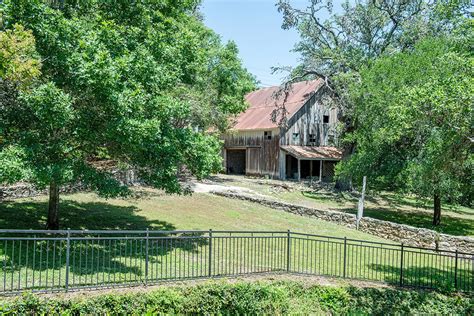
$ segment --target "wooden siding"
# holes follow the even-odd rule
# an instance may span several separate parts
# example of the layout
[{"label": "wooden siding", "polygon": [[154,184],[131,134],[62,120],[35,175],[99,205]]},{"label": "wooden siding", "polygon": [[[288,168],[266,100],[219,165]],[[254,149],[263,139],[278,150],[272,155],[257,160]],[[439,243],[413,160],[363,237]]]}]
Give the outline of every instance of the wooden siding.
[{"label": "wooden siding", "polygon": [[[321,98],[324,94],[326,89],[322,88],[309,99],[288,121],[286,129],[281,131],[281,145],[312,146],[333,146],[337,145],[337,137],[336,130],[338,119],[338,113],[336,108],[329,108],[321,103]],[[323,123],[323,115],[329,115],[329,123]],[[310,136],[313,133],[315,142],[311,141]],[[331,142],[330,136],[333,138]],[[295,137],[295,132],[298,136]]]},{"label": "wooden siding", "polygon": [[278,129],[272,129],[272,139],[264,139],[264,131],[255,131],[235,132],[225,135],[224,140],[224,148],[228,150],[241,148],[246,150],[246,174],[251,175],[268,175],[272,177],[279,177],[279,158],[280,152],[279,143],[280,141]]},{"label": "wooden siding", "polygon": [[336,162],[330,161],[324,161],[323,164],[322,176],[322,180],[326,182],[329,182],[333,181]]},{"label": "wooden siding", "polygon": [[[336,108],[330,108],[322,103],[322,99],[328,96],[326,89],[321,88],[309,98],[307,102],[288,120],[286,129],[267,129],[272,132],[272,138],[269,140],[264,137],[265,130],[261,129],[236,131],[230,132],[224,136],[224,148],[223,157],[226,157],[226,150],[245,149],[246,168],[245,173],[249,175],[270,175],[271,177],[285,179],[286,175],[286,159],[287,153],[281,150],[281,146],[285,145],[304,146],[334,146],[338,143],[336,130],[338,119],[338,112]],[[333,165],[331,162],[323,172],[323,177],[331,178],[333,171]],[[323,123],[323,115],[329,115],[329,123]],[[314,141],[310,141],[310,134],[316,135]],[[299,135],[295,138],[292,136],[295,132]]]}]

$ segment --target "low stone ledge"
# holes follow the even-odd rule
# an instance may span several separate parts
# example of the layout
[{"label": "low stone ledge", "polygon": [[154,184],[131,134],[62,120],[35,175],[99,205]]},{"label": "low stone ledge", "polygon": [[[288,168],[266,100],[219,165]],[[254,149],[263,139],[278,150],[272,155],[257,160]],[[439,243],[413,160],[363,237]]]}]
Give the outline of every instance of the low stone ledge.
[{"label": "low stone ledge", "polygon": [[[474,238],[441,234],[435,231],[423,228],[419,228],[407,225],[390,222],[368,217],[363,217],[359,224],[359,230],[379,237],[389,239],[396,242],[400,242],[410,246],[433,248],[441,250],[459,251],[469,253],[474,253]],[[318,209],[289,203],[254,195],[229,191],[211,191],[212,194],[230,198],[244,200],[260,204],[275,209],[281,210],[298,215],[315,218],[338,224],[352,229],[356,228],[356,215],[335,211]]]},{"label": "low stone ledge", "polygon": [[[48,189],[39,189],[33,185],[29,183],[17,183],[17,184],[6,186],[0,186],[0,201],[11,200],[22,198],[25,198],[48,194]],[[136,172],[132,169],[128,170],[120,170],[119,169],[110,171],[113,177],[123,184],[131,186],[136,185],[142,185],[143,183],[138,177]],[[74,184],[66,185],[61,187],[60,190],[61,193],[66,193],[85,192],[89,191],[87,187],[79,182]]]}]

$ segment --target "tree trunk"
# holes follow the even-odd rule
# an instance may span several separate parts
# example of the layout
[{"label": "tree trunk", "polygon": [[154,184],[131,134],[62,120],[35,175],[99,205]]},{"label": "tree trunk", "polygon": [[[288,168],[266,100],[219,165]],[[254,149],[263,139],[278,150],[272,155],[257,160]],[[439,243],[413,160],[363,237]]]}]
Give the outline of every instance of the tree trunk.
[{"label": "tree trunk", "polygon": [[439,194],[435,192],[434,197],[434,209],[433,224],[434,226],[438,226],[440,224],[441,220],[441,199]]},{"label": "tree trunk", "polygon": [[53,181],[52,180],[50,184],[49,195],[48,216],[46,228],[52,230],[58,230],[59,228],[59,220],[58,216],[59,208],[59,186]]}]

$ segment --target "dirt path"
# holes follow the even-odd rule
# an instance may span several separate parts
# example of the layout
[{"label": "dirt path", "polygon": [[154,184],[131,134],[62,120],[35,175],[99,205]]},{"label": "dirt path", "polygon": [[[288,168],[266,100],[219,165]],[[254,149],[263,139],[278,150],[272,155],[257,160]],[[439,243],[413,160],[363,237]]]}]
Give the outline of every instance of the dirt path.
[{"label": "dirt path", "polygon": [[197,193],[202,193],[219,192],[230,191],[240,193],[247,193],[256,194],[256,192],[252,190],[246,188],[235,186],[227,186],[219,184],[211,183],[196,182],[192,182],[190,185],[192,190]]}]

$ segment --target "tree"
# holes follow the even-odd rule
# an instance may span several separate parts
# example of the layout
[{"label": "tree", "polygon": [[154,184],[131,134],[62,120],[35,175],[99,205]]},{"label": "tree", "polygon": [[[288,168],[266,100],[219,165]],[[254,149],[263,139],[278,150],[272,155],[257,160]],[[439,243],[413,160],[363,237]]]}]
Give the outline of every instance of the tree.
[{"label": "tree", "polygon": [[[276,5],[278,9],[283,15],[282,29],[296,28],[302,40],[296,44],[294,51],[300,54],[301,58],[300,65],[295,68],[288,67],[274,68],[275,71],[290,71],[289,81],[315,77],[323,78],[331,89],[336,90],[340,95],[340,101],[344,101],[345,89],[354,77],[358,76],[358,71],[369,62],[387,53],[409,50],[421,39],[435,35],[447,35],[462,23],[469,14],[470,2],[463,0],[447,0],[432,2],[428,0],[374,0],[356,1],[352,4],[347,1],[342,3],[340,11],[335,12],[333,0],[308,0],[308,5],[303,8],[292,5],[290,0],[279,0]],[[346,103],[341,105],[350,105]]]},{"label": "tree", "polygon": [[[445,0],[441,1],[421,0],[366,0],[351,2],[343,2],[339,11],[334,10],[334,0],[308,0],[307,6],[299,7],[288,0],[279,0],[276,7],[283,15],[282,28],[287,29],[293,28],[298,30],[301,40],[296,45],[294,51],[301,55],[300,65],[295,68],[287,67],[275,68],[274,71],[285,71],[289,73],[287,84],[305,79],[322,78],[332,93],[334,106],[339,108],[342,134],[350,133],[357,128],[353,119],[354,104],[348,93],[348,86],[359,80],[361,70],[369,63],[384,55],[410,50],[422,39],[436,35],[449,34],[464,21],[471,2],[463,0]],[[345,160],[354,152],[356,144],[346,140],[343,145]],[[335,188],[350,189],[350,180],[339,178]],[[277,109],[281,114],[286,111]]]},{"label": "tree", "polygon": [[[7,113],[14,111],[19,108],[18,98],[20,91],[28,89],[37,79],[40,74],[40,68],[41,64],[37,52],[36,54],[34,37],[31,32],[26,30],[20,25],[14,25],[12,29],[0,33],[0,138],[0,183],[13,183],[26,177],[27,173],[23,165],[22,160],[24,156],[22,149],[6,142],[15,131],[8,130],[6,125]],[[22,119],[19,115],[11,118],[18,124]]]},{"label": "tree", "polygon": [[[34,36],[34,53],[41,61],[41,74],[25,88],[16,89],[11,102],[1,104],[2,109],[0,125],[0,159],[4,159],[7,167],[1,170],[0,182],[10,182],[25,179],[40,187],[49,186],[50,197],[47,228],[58,229],[59,191],[65,185],[78,182],[106,197],[128,194],[127,187],[115,180],[109,172],[97,167],[96,160],[106,159],[137,170],[141,178],[150,185],[172,193],[183,193],[178,177],[183,167],[199,178],[220,169],[220,142],[217,136],[207,131],[225,128],[223,120],[245,108],[244,94],[252,89],[255,82],[252,76],[242,67],[234,44],[222,45],[218,37],[198,20],[195,13],[198,2],[189,0],[136,2],[132,4],[127,1],[107,2],[93,0],[80,2],[54,1],[48,3],[39,1],[7,1],[2,4],[4,34],[11,32],[15,25],[20,25]],[[218,101],[200,96],[202,92],[219,96]],[[8,67],[9,61],[2,58],[0,69]],[[211,109],[216,113],[215,118],[204,117]]]},{"label": "tree", "polygon": [[[472,151],[474,88],[474,58],[469,43],[464,36],[460,38],[453,34],[448,39],[444,37],[426,39],[416,45],[413,51],[395,54],[381,58],[365,67],[361,72],[361,80],[353,84],[350,89],[355,107],[354,118],[357,129],[346,137],[357,145],[356,151],[349,160],[337,166],[337,173],[359,180],[366,174],[371,180],[371,186],[376,189],[388,189],[414,193],[421,197],[432,197],[434,202],[433,225],[439,225],[441,220],[441,200],[456,202],[469,200],[472,205],[473,191],[472,187],[474,158]],[[462,32],[472,32],[469,27]]]}]

